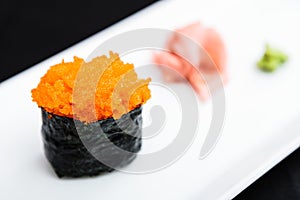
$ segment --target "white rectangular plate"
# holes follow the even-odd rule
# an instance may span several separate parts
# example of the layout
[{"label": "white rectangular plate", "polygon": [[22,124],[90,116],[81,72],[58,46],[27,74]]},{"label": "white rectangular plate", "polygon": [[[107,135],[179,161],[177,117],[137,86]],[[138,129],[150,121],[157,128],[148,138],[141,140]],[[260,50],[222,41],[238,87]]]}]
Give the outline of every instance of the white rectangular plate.
[{"label": "white rectangular plate", "polygon": [[[300,143],[300,77],[300,52],[299,37],[300,3],[296,0],[280,1],[217,1],[180,0],[159,2],[99,33],[0,84],[0,113],[1,128],[0,153],[1,162],[0,169],[0,199],[73,199],[179,199],[228,199],[232,198],[297,148]],[[201,127],[192,145],[182,158],[169,167],[154,173],[135,175],[118,172],[92,178],[62,180],[57,178],[44,157],[40,132],[41,122],[39,109],[31,100],[30,90],[38,84],[40,78],[50,66],[64,59],[68,61],[75,55],[85,58],[102,42],[119,33],[137,28],[163,28],[172,29],[198,20],[217,29],[223,36],[228,48],[230,80],[226,87],[226,118],[221,138],[216,147],[209,156],[202,160],[197,159],[206,134],[203,130],[208,125],[211,114],[210,103],[199,102],[200,122]],[[274,74],[265,74],[256,69],[255,63],[263,51],[265,41],[280,47],[288,53],[290,58],[288,63]],[[162,137],[159,143],[151,144],[151,140],[146,142],[143,150],[154,151],[170,142],[168,137]],[[156,103],[168,104],[169,100],[162,97],[158,89],[153,88],[153,98],[161,99],[161,102],[153,101],[145,106],[145,110]],[[136,57],[131,62],[144,62],[146,58]],[[174,110],[171,107],[167,112],[171,114]],[[145,122],[149,121],[145,116]]]}]

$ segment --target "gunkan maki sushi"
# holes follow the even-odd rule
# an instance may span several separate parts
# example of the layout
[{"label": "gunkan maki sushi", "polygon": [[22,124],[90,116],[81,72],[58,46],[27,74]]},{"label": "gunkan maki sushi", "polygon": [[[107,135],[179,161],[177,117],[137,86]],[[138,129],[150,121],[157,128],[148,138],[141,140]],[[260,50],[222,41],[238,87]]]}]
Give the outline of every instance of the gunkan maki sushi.
[{"label": "gunkan maki sushi", "polygon": [[110,172],[117,168],[128,165],[136,157],[136,153],[141,149],[142,119],[142,105],[146,103],[151,96],[148,86],[150,79],[139,79],[134,69],[133,64],[124,63],[116,53],[110,52],[109,56],[104,55],[96,58],[89,62],[85,62],[82,58],[74,57],[74,62],[65,62],[52,66],[41,79],[37,87],[32,90],[32,97],[41,109],[42,117],[42,135],[45,153],[46,157],[59,177],[72,177],[93,176],[105,172]]}]

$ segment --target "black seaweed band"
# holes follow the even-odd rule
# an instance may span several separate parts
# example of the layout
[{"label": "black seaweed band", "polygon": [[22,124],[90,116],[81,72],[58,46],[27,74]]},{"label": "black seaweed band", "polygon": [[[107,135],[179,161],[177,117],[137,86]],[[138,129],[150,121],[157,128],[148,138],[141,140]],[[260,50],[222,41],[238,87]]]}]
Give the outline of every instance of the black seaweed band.
[{"label": "black seaweed band", "polygon": [[[42,118],[43,122],[42,129],[43,142],[44,142],[45,155],[59,177],[71,177],[94,176],[104,172],[110,172],[114,170],[114,168],[107,166],[96,159],[93,155],[99,153],[105,156],[105,159],[112,161],[116,167],[122,167],[130,163],[136,156],[136,154],[141,148],[142,116],[142,107],[139,107],[123,115],[120,119],[116,120],[110,118],[87,124],[78,121],[71,118],[54,115],[42,109]],[[93,156],[87,149],[82,142],[82,139],[87,141],[92,147]],[[133,154],[121,154],[116,150],[120,148]],[[107,142],[108,138],[114,145],[108,145]],[[126,130],[122,129],[126,126]]]}]

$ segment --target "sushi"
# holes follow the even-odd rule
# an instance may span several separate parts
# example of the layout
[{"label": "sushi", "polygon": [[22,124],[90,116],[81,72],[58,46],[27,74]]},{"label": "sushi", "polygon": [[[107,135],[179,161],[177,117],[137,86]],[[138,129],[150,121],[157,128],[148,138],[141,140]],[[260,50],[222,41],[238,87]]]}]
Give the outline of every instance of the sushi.
[{"label": "sushi", "polygon": [[74,62],[63,62],[51,67],[41,79],[37,87],[31,91],[33,101],[36,102],[41,109],[42,117],[42,135],[45,155],[58,177],[73,177],[94,176],[105,172],[109,172],[127,165],[133,161],[137,152],[141,149],[142,119],[142,107],[147,101],[152,96],[148,86],[150,79],[139,79],[134,69],[133,64],[124,63],[116,53],[110,52],[109,57],[104,55],[96,58],[89,62],[85,62],[82,58],[74,57]]}]

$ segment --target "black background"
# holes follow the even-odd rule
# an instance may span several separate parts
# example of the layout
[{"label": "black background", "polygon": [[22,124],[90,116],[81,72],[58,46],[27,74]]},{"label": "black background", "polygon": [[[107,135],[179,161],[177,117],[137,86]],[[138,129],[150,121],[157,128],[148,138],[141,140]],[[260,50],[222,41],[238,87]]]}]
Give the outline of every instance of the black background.
[{"label": "black background", "polygon": [[60,1],[56,0],[48,1],[43,1],[1,0],[0,5],[0,48],[1,54],[0,65],[1,67],[0,80],[2,80],[33,65],[58,52],[103,29],[155,1],[154,0],[132,1],[113,0],[105,1],[100,0],[68,1]]},{"label": "black background", "polygon": [[[12,1],[0,1],[0,67],[1,65],[0,82],[23,70],[68,47],[122,19],[155,1],[155,0],[130,1],[118,0],[102,1],[90,0],[65,2],[67,1]],[[253,199],[287,200],[300,199],[300,149],[299,149],[258,180],[235,198],[236,200]]]}]

